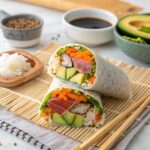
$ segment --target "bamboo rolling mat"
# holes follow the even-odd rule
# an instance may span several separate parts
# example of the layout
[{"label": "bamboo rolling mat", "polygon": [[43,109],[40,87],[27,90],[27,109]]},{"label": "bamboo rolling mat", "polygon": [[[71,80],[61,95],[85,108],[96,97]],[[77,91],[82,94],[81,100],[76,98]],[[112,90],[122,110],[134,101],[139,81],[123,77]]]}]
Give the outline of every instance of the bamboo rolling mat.
[{"label": "bamboo rolling mat", "polygon": [[121,0],[22,0],[20,1],[25,2],[33,4],[50,8],[57,9],[62,11],[66,11],[71,10],[77,8],[85,8],[89,7],[105,9],[110,11],[114,13],[119,17],[120,17],[133,13],[139,12],[141,9],[142,8],[133,5]]},{"label": "bamboo rolling mat", "polygon": [[[0,87],[0,105],[4,106],[7,109],[13,112],[19,116],[31,121],[35,124],[48,128],[59,133],[70,137],[81,142],[88,138],[97,131],[97,129],[88,127],[78,128],[63,127],[53,126],[47,127],[40,119],[38,115],[39,104],[42,100],[52,80],[52,78],[50,78],[46,72],[47,64],[48,60],[52,53],[58,46],[57,44],[51,44],[46,48],[44,49],[39,51],[35,54],[45,65],[45,69],[42,74],[38,77],[20,86],[13,88],[8,89],[6,88]],[[132,84],[133,94],[133,98],[130,100],[119,100],[115,98],[106,97],[102,97],[102,101],[105,109],[106,117],[106,122],[104,123],[107,123],[116,116],[126,109],[130,105],[131,105],[136,101],[143,99],[143,102],[148,95],[150,98],[150,69],[148,68],[142,68],[130,65],[125,64],[120,61],[109,59],[109,61],[121,68],[126,72],[129,77]],[[123,122],[120,122],[113,131],[104,138],[101,142],[97,144],[97,146],[101,145]]]}]

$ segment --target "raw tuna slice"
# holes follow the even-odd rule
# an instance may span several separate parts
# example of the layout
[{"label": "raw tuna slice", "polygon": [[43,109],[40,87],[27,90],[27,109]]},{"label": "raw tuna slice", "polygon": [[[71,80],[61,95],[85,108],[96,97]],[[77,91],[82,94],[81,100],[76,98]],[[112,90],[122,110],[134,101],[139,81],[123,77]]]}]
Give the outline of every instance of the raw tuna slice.
[{"label": "raw tuna slice", "polygon": [[88,74],[90,74],[92,70],[92,64],[90,62],[77,58],[72,58],[73,63],[75,68],[81,73]]},{"label": "raw tuna slice", "polygon": [[76,104],[77,104],[77,102],[73,100],[66,100],[68,101],[61,100],[58,98],[52,98],[48,103],[48,107],[49,107],[55,112],[61,115],[62,114],[66,111],[68,110]]}]

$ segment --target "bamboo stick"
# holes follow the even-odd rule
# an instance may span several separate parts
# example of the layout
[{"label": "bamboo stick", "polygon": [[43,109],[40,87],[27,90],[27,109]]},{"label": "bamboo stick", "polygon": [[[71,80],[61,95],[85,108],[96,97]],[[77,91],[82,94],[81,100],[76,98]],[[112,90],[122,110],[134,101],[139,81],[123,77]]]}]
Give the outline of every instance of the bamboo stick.
[{"label": "bamboo stick", "polygon": [[118,129],[112,134],[113,135],[109,137],[106,141],[107,142],[104,142],[102,146],[100,146],[99,150],[106,150],[110,149],[110,148],[116,141],[124,132],[125,131],[127,130],[129,126],[133,123],[138,116],[147,106],[150,102],[150,97],[148,97],[138,109],[134,111],[132,115],[127,119],[125,121],[119,128],[120,129]]},{"label": "bamboo stick", "polygon": [[[131,114],[132,112],[133,111],[140,106],[143,102],[144,101],[143,98],[142,99],[133,104],[129,107],[123,112],[120,114],[115,118],[100,129],[92,136],[88,139],[83,142],[79,147],[75,148],[75,150],[86,150],[90,147],[94,145],[96,143],[97,143],[109,132],[120,122],[124,120],[127,116]],[[146,97],[147,99],[147,96]]]},{"label": "bamboo stick", "polygon": [[[101,1],[95,0],[62,0],[19,0],[23,2],[24,2],[41,6],[49,8],[57,9],[62,11],[66,11],[78,8],[99,8],[108,10],[114,12],[117,16],[121,17],[131,13],[139,12],[142,8],[135,6],[126,2],[121,1],[119,0],[113,1],[115,0],[99,0]],[[132,8],[131,12],[127,10],[131,8]],[[116,6],[117,7],[112,7],[112,4]]]}]

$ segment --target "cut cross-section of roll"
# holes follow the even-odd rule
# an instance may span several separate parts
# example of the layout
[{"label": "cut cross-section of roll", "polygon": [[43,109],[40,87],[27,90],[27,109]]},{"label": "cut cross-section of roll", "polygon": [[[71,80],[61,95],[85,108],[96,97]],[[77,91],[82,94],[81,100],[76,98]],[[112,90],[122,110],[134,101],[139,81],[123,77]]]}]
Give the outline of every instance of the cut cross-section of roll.
[{"label": "cut cross-section of roll", "polygon": [[127,99],[131,98],[131,89],[129,80],[127,76],[122,70],[105,59],[96,54],[91,50],[85,46],[77,44],[68,44],[57,49],[56,51],[50,59],[49,63],[48,72],[53,78],[55,76],[67,82],[70,82],[75,84],[85,89],[96,91],[106,95],[120,98]]},{"label": "cut cross-section of roll", "polygon": [[90,126],[98,127],[103,124],[104,120],[104,112],[103,107],[101,103],[101,99],[99,94],[98,93],[85,90],[76,86],[70,85],[60,80],[55,78],[52,83],[40,107],[40,117],[44,119],[44,121],[48,122],[49,124],[64,125],[73,127],[77,127]]}]

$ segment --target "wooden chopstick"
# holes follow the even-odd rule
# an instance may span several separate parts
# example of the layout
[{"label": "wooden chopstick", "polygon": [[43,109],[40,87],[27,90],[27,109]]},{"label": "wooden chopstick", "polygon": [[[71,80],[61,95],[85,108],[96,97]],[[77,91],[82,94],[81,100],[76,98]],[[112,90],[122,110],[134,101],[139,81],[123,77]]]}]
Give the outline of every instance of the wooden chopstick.
[{"label": "wooden chopstick", "polygon": [[116,141],[124,132],[125,131],[127,130],[129,126],[133,123],[138,116],[146,107],[150,102],[150,97],[148,97],[142,104],[138,109],[137,107],[137,111],[136,109],[130,117],[129,115],[129,119],[128,117],[123,124],[112,134],[113,135],[109,137],[107,141],[106,139],[106,143],[105,141],[102,146],[100,146],[99,150],[106,150],[110,149],[110,148]]},{"label": "wooden chopstick", "polygon": [[147,99],[148,96],[146,96],[143,101],[143,98],[130,106],[124,111],[116,117],[111,121],[101,128],[92,136],[88,139],[84,141],[81,145],[75,148],[75,150],[86,150],[92,146],[96,143],[97,143],[109,132],[120,122],[124,120],[129,115],[144,102],[145,98]]}]

